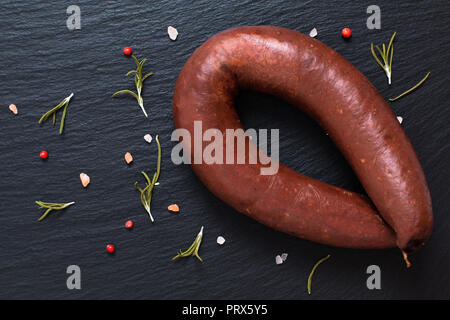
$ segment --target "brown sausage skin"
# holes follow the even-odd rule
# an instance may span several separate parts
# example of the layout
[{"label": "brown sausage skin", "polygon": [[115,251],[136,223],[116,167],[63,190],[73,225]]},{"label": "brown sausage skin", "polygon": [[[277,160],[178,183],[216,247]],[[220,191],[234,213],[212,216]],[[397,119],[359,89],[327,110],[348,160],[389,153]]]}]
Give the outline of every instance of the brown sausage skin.
[{"label": "brown sausage skin", "polygon": [[[192,164],[193,170],[210,191],[237,210],[275,229],[309,240],[335,246],[355,248],[383,248],[397,246],[406,252],[411,252],[421,247],[431,234],[433,221],[430,195],[422,169],[412,146],[391,109],[366,77],[339,54],[319,41],[289,29],[267,26],[254,26],[231,29],[214,36],[197,49],[184,66],[176,83],[173,101],[175,128],[185,128],[194,136],[194,120],[202,121],[203,130],[214,128],[221,130],[243,128],[234,108],[234,98],[240,89],[255,90],[281,97],[310,115],[325,129],[351,165],[376,208],[362,196],[307,177],[281,165],[277,174],[270,176],[260,175],[261,164]],[[190,149],[192,159],[196,150]]]}]

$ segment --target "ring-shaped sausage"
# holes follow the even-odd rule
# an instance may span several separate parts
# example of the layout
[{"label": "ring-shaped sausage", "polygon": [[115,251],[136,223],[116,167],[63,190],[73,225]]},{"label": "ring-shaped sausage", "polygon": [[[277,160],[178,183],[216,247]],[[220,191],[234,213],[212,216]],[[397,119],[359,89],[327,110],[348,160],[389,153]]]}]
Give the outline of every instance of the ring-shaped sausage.
[{"label": "ring-shaped sausage", "polygon": [[[354,248],[385,248],[397,245],[405,252],[411,252],[421,247],[431,234],[433,220],[430,196],[425,178],[414,149],[391,109],[367,78],[339,54],[318,40],[289,29],[267,26],[252,26],[231,29],[216,35],[207,41],[194,52],[181,71],[174,90],[173,109],[175,127],[185,129],[193,135],[190,141],[183,141],[191,159],[202,150],[194,150],[194,121],[201,121],[203,130],[216,128],[226,135],[226,129],[240,129],[242,125],[234,108],[234,98],[241,89],[258,91],[278,96],[307,113],[325,129],[351,165],[371,200],[361,195],[309,178],[281,165],[276,175],[260,175],[262,164],[192,164],[193,170],[211,192],[237,210],[272,228],[309,240],[335,246]],[[247,148],[257,148],[250,142]],[[209,143],[203,141],[203,148]]]}]

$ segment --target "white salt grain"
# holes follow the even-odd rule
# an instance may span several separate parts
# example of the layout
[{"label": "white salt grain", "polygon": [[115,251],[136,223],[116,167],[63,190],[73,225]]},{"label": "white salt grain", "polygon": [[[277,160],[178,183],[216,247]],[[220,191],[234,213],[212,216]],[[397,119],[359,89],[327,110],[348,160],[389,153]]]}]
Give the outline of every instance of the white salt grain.
[{"label": "white salt grain", "polygon": [[152,136],[150,134],[146,134],[144,137],[144,138],[147,143],[151,143],[152,139]]},{"label": "white salt grain", "polygon": [[287,253],[283,253],[281,256],[281,258],[283,261],[283,262],[287,260],[288,254]]},{"label": "white salt grain", "polygon": [[400,116],[397,116],[397,118],[400,124],[402,124],[403,120],[404,119]]},{"label": "white salt grain", "polygon": [[218,236],[217,241],[217,242],[219,245],[223,245],[225,242],[225,238],[221,236]]},{"label": "white salt grain", "polygon": [[167,30],[168,30],[168,34],[170,39],[174,41],[175,41],[178,35],[178,30],[171,26],[169,26]]},{"label": "white salt grain", "polygon": [[277,265],[279,265],[283,263],[283,260],[280,255],[278,255],[275,257],[275,261]]},{"label": "white salt grain", "polygon": [[314,28],[310,31],[309,36],[314,38],[315,37],[316,37],[318,33],[316,28]]}]

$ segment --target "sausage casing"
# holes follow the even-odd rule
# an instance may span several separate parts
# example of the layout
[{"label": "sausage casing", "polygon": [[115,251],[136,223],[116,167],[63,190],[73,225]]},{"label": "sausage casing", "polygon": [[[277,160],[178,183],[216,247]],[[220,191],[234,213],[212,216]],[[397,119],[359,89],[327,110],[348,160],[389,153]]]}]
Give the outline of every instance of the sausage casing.
[{"label": "sausage casing", "polygon": [[[307,113],[325,129],[352,167],[370,198],[306,177],[280,164],[279,172],[270,176],[260,175],[261,164],[192,164],[193,170],[211,192],[237,210],[275,229],[309,240],[335,246],[357,248],[383,248],[397,246],[406,252],[411,252],[421,247],[431,234],[433,222],[431,200],[424,174],[413,147],[390,107],[367,78],[339,54],[318,40],[289,29],[267,26],[251,26],[231,29],[215,35],[198,48],[187,61],[179,76],[174,90],[173,107],[175,127],[187,129],[194,136],[194,121],[201,121],[203,129],[216,128],[224,134],[226,129],[243,128],[234,107],[234,98],[240,90],[254,90],[278,96]],[[193,136],[188,146],[191,159],[195,156]],[[250,143],[248,148],[257,148]]]}]

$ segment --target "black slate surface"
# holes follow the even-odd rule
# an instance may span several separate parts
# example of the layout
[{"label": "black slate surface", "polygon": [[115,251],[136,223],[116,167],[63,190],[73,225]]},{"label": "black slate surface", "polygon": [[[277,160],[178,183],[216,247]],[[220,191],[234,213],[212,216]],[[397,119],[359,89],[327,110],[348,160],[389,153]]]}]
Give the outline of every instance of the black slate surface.
[{"label": "black slate surface", "polygon": [[[382,30],[367,30],[366,25],[368,1],[166,1],[76,1],[81,9],[81,30],[71,31],[66,28],[66,9],[71,3],[60,1],[24,1],[2,0],[0,6],[0,164],[0,298],[77,299],[353,299],[450,298],[450,218],[448,214],[449,142],[449,66],[450,55],[448,1],[377,1],[382,13]],[[406,270],[398,250],[361,251],[329,247],[294,238],[272,230],[235,211],[209,193],[187,166],[176,166],[170,162],[172,122],[171,101],[175,82],[182,66],[195,49],[211,36],[230,27],[263,24],[282,26],[306,33],[316,26],[318,38],[339,52],[363,72],[386,98],[394,96],[413,85],[430,70],[432,75],[422,88],[392,105],[393,110],[404,118],[403,125],[417,152],[429,182],[435,217],[435,230],[428,244],[412,258],[413,268]],[[279,99],[246,91],[237,98],[238,110],[247,128],[280,128],[280,161],[300,172],[335,185],[362,192],[361,186],[341,155],[321,129],[309,118]],[[156,74],[145,84],[144,99],[149,115],[147,120],[131,98],[112,99],[110,94],[119,89],[132,88],[132,82],[123,75],[133,68],[133,62],[122,55],[122,47],[130,45],[137,57],[150,59],[144,68]],[[163,150],[163,163],[160,184],[154,192],[153,209],[156,222],[151,224],[139,202],[139,197],[133,186],[134,180],[142,181],[140,170],[152,172],[156,165],[156,144],[145,144],[143,137],[145,133],[159,134]],[[370,42],[385,43],[395,30],[398,34],[395,50],[392,87],[388,87],[384,73],[372,59],[369,49]],[[41,127],[36,123],[41,115],[71,92],[75,93],[68,112],[65,135],[61,136],[49,122]],[[205,263],[190,259],[173,262],[169,258],[192,241],[202,225],[206,228],[200,253]],[[76,201],[76,205],[63,212],[53,214],[41,223],[35,222],[40,213],[33,201]],[[372,264],[380,265],[382,273],[382,290],[369,291],[366,287],[366,267]],[[66,267],[72,264],[80,265],[82,274],[82,290],[66,289]],[[312,296],[306,293],[307,277],[314,263],[328,253],[332,258],[322,265],[314,278]],[[90,174],[92,184],[84,191],[79,182],[79,172]],[[340,29],[349,25],[353,31],[352,40],[344,41],[340,36]],[[180,32],[176,42],[169,41],[166,30],[170,24]],[[287,262],[279,267],[273,257],[284,252],[290,253]],[[129,150],[136,159],[130,167],[125,166],[123,156]],[[179,203],[180,214],[167,213],[169,203]],[[105,245],[111,242],[117,246],[116,255],[106,254]],[[123,224],[129,217],[135,221],[134,231],[126,231]],[[10,103],[18,105],[20,115],[14,116],[7,110]],[[40,161],[39,152],[45,148],[50,154],[48,161]],[[215,243],[219,234],[228,240],[222,248]]]}]

